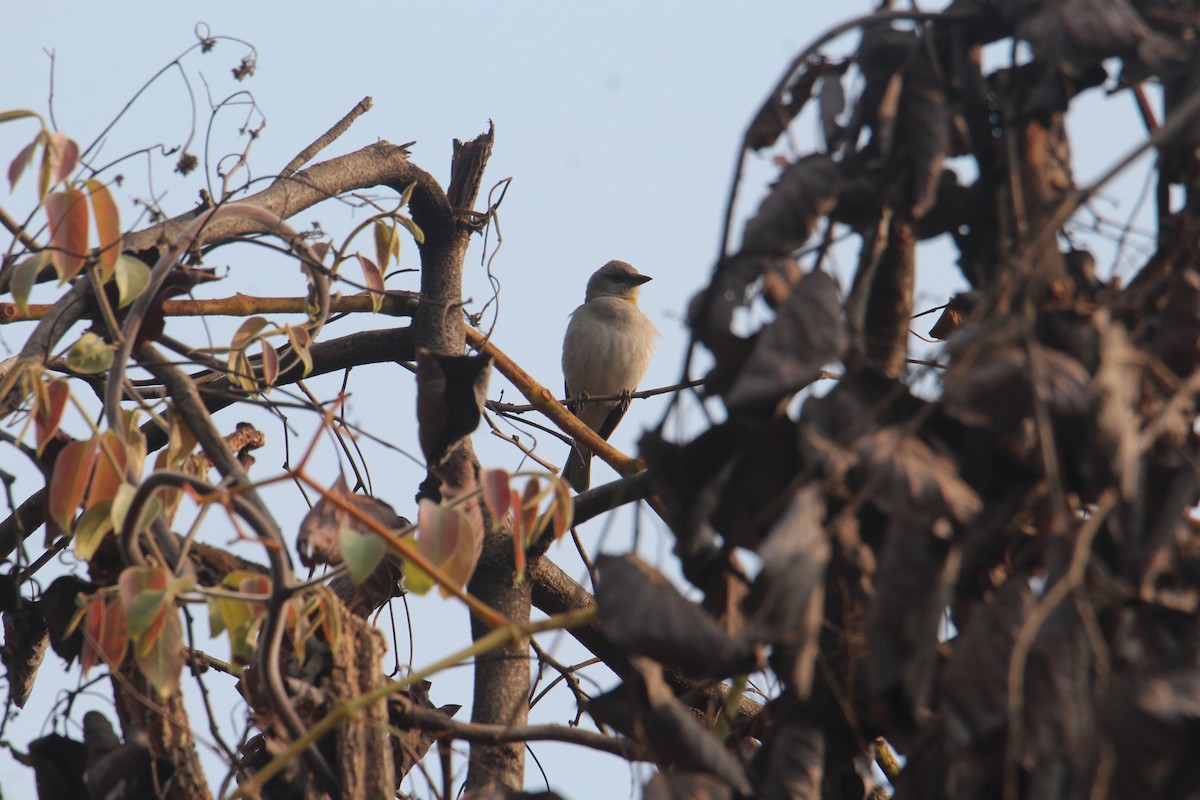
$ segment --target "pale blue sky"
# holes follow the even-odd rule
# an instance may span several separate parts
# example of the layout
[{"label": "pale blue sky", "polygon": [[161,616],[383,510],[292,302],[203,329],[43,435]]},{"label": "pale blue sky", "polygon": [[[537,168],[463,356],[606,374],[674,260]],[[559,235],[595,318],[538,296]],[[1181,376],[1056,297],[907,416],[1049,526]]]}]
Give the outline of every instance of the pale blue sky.
[{"label": "pale blue sky", "polygon": [[[656,279],[642,290],[643,306],[663,334],[644,387],[677,381],[686,341],[681,321],[689,297],[705,283],[714,260],[737,146],[748,121],[795,52],[834,23],[871,9],[870,1],[849,2],[657,3],[206,3],[21,3],[8,10],[0,36],[0,108],[47,108],[49,63],[43,49],[57,52],[54,104],[58,126],[85,145],[148,77],[194,41],[193,27],[202,19],[212,34],[238,37],[257,47],[257,74],[241,85],[229,75],[246,50],[223,40],[210,55],[191,54],[184,63],[199,105],[194,153],[203,155],[208,93],[217,100],[242,89],[252,92],[268,123],[249,155],[255,176],[269,176],[365,96],[374,97],[374,106],[319,161],[383,138],[397,144],[416,139],[412,160],[445,182],[452,138],[472,138],[494,120],[497,140],[484,184],[514,178],[499,216],[504,243],[491,265],[502,286],[495,342],[546,385],[560,390],[559,349],[568,314],[581,300],[586,277],[604,261],[620,257]],[[179,75],[169,74],[144,96],[106,141],[101,163],[140,146],[182,144],[192,114]],[[350,417],[416,454],[411,379],[397,367],[370,367],[351,382]],[[630,773],[616,760],[557,745],[535,746],[552,786],[568,797],[623,797],[631,791]],[[209,263],[231,275],[205,295],[301,293],[296,267],[253,248],[217,253]],[[172,175],[174,160],[153,156],[125,162],[122,212],[132,220],[131,199],[148,197],[148,162],[160,204],[173,215],[193,206],[201,180]],[[467,623],[462,610],[437,598],[413,602],[418,668],[463,645]],[[1075,150],[1093,175],[1139,133],[1123,103],[1121,122],[1089,116]],[[376,493],[407,516],[416,516],[410,499],[422,474],[407,458],[369,448]],[[50,654],[31,703],[6,734],[22,747],[44,727],[50,684],[76,685]],[[924,262],[917,307],[936,305],[960,284],[945,248]],[[637,403],[613,440],[631,450],[642,426],[658,421],[664,401]],[[0,751],[0,783],[9,797],[32,796],[32,773]],[[216,119],[214,157],[241,148],[236,132],[247,110],[238,106]],[[434,701],[470,704],[469,669],[434,679]],[[32,122],[0,125],[0,160],[4,165],[34,134]],[[256,467],[268,474],[283,461],[281,428],[266,415],[254,419],[272,440]],[[468,259],[466,292],[479,308],[490,294],[477,243]],[[485,464],[514,468],[516,451],[481,433],[475,438]],[[304,509],[293,490],[273,490],[285,531],[294,531]],[[743,210],[753,207],[774,169],[766,156],[755,157]],[[305,216],[339,238],[354,222],[332,205]],[[643,519],[642,550],[662,561],[671,546],[652,520]],[[614,517],[608,548],[627,548],[634,516],[625,510]],[[0,203],[19,216],[28,212],[30,180],[13,195],[0,191]],[[0,328],[0,357],[20,344],[28,327]],[[804,118],[792,128],[802,151],[814,147],[815,125]],[[538,452],[561,464],[564,447],[552,441]],[[311,420],[292,416],[303,442],[311,435]],[[217,418],[229,429],[247,414],[233,411]],[[384,328],[392,320],[370,317],[353,325]],[[574,575],[581,571],[564,548],[556,552]],[[323,398],[336,393],[337,381],[316,384]],[[536,719],[563,721],[562,704]],[[37,486],[26,476],[16,490],[22,498]],[[527,771],[530,787],[542,784],[532,760]],[[352,330],[345,322],[326,331],[326,338]],[[413,267],[416,247],[405,241],[404,256]],[[858,40],[851,34],[836,45],[843,53]],[[588,543],[593,546],[605,527],[594,523]],[[389,286],[414,288],[403,275]],[[845,281],[852,252],[840,262]],[[597,483],[613,474],[597,466]],[[1123,194],[1127,208],[1138,185]],[[561,648],[562,661],[579,655]],[[224,658],[224,642],[212,646]]]}]

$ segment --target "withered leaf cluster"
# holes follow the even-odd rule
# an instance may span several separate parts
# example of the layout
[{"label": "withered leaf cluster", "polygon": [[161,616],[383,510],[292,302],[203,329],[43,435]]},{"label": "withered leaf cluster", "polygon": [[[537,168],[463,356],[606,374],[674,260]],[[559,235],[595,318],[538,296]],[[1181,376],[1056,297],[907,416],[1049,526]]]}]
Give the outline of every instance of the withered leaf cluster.
[{"label": "withered leaf cluster", "polygon": [[[622,686],[593,703],[593,716],[645,744],[666,771],[647,784],[645,797],[861,798],[878,789],[870,769],[873,741],[884,741],[906,759],[887,789],[899,798],[1171,798],[1196,796],[1200,778],[1200,492],[1196,405],[1200,389],[1200,198],[1196,191],[1200,4],[1183,0],[957,0],[939,13],[883,12],[862,24],[857,53],[837,64],[817,50],[782,80],[746,132],[746,151],[770,148],[811,100],[817,103],[825,149],[792,158],[688,312],[692,333],[714,359],[704,389],[727,413],[687,442],[647,433],[640,450],[673,531],[681,570],[702,602],[687,601],[661,575],[632,557],[599,560],[597,598],[604,629],[635,663]],[[1142,103],[1147,131],[1159,153],[1155,251],[1121,281],[1097,274],[1094,257],[1055,234],[1087,197],[1075,182],[1065,116],[1080,93],[1111,94],[1110,104],[1153,97],[1160,85],[1164,104]],[[969,290],[952,297],[934,328],[936,368],[910,366],[917,243],[940,237],[952,243]],[[675,724],[671,701],[657,694],[664,668],[741,687],[748,672],[765,706],[755,715],[709,706],[709,726]],[[826,258],[834,233],[858,242],[859,258],[843,294]],[[1028,45],[1026,61],[989,67],[982,48],[997,41]],[[771,320],[747,334],[745,308]]]}]

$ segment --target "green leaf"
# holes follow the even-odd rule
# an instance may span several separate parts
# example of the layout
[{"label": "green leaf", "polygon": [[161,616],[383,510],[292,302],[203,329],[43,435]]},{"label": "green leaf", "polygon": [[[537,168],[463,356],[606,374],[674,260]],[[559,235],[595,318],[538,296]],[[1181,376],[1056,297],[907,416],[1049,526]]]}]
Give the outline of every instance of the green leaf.
[{"label": "green leaf", "polygon": [[151,270],[145,263],[135,257],[120,253],[115,265],[116,284],[118,289],[118,308],[124,308],[133,302],[145,289],[151,278]]},{"label": "green leaf", "polygon": [[50,252],[45,249],[21,261],[14,269],[10,285],[13,296],[19,311],[24,316],[28,316],[28,299],[40,273],[50,262]]},{"label": "green leaf", "polygon": [[157,636],[141,647],[135,648],[135,660],[139,669],[150,684],[157,692],[161,700],[165,700],[179,690],[181,672],[186,660],[183,645],[183,633],[178,611],[172,607],[163,611],[161,628]]},{"label": "green leaf", "polygon": [[41,120],[41,116],[37,113],[31,110],[18,109],[0,112],[0,124],[19,119],[32,117]]},{"label": "green leaf", "polygon": [[414,179],[405,189],[401,198],[399,207],[403,208],[408,206],[417,185],[417,183]]},{"label": "green leaf", "polygon": [[90,561],[106,535],[114,530],[111,517],[112,501],[101,501],[91,506],[79,519],[75,527],[73,543],[75,553],[78,558],[85,561]]},{"label": "green leaf", "polygon": [[127,617],[130,633],[134,638],[139,640],[154,628],[163,609],[166,590],[146,590],[133,597],[126,609]]},{"label": "green leaf", "polygon": [[355,585],[361,584],[374,570],[382,558],[386,549],[384,541],[378,536],[372,533],[363,533],[344,527],[340,532],[340,550],[342,558],[349,568],[352,580]]},{"label": "green leaf", "polygon": [[396,215],[396,220],[408,230],[418,244],[424,244],[425,238],[423,232],[417,224],[407,217],[400,215]]},{"label": "green leaf", "polygon": [[269,323],[266,318],[257,316],[246,319],[239,327],[235,333],[230,345],[230,349],[235,351],[244,350],[251,342],[255,340],[262,331]]},{"label": "green leaf", "polygon": [[409,591],[417,595],[426,595],[435,584],[434,580],[422,569],[414,563],[407,559],[402,562],[402,569],[404,577],[404,587]]},{"label": "green leaf", "polygon": [[146,566],[142,567],[131,566],[122,571],[118,579],[118,590],[126,616],[130,633],[136,640],[146,637],[153,637],[157,627],[161,626],[162,611],[169,583],[169,574],[163,568]]},{"label": "green leaf", "polygon": [[[225,597],[208,597],[211,636],[215,637],[228,630],[230,638],[232,663],[247,664],[253,662],[257,633],[266,612],[266,606],[262,602]],[[222,583],[223,588],[250,593],[267,594],[271,591],[268,577],[246,571],[235,571],[226,576]]]},{"label": "green leaf", "polygon": [[111,366],[113,361],[115,346],[105,342],[95,333],[88,331],[69,349],[67,356],[67,366],[75,372],[86,375],[106,372]]},{"label": "green leaf", "polygon": [[395,224],[381,219],[375,221],[373,229],[377,263],[381,272],[385,272],[392,258],[399,260],[400,244],[397,228]]},{"label": "green leaf", "polygon": [[306,328],[288,325],[285,330],[294,350],[304,365],[303,375],[307,376],[311,371],[313,367],[312,357],[309,349],[311,342],[311,336]]},{"label": "green leaf", "polygon": [[[129,483],[122,483],[117,489],[110,507],[110,520],[114,530],[120,530],[123,526],[129,509],[137,489]],[[157,501],[152,501],[149,505],[153,505]]]}]

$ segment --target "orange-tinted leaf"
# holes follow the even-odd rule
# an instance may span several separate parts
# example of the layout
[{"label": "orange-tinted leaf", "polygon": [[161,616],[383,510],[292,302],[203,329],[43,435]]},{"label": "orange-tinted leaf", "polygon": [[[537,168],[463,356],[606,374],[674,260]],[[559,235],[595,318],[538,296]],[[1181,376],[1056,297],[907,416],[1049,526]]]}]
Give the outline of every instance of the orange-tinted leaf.
[{"label": "orange-tinted leaf", "polygon": [[374,311],[378,312],[382,305],[384,288],[384,279],[382,269],[365,256],[355,255],[362,268],[365,284],[369,291]]},{"label": "orange-tinted leaf", "polygon": [[75,441],[66,445],[56,459],[48,491],[47,514],[62,531],[69,531],[76,512],[83,500],[85,492],[99,453],[99,441],[95,438],[84,441]]},{"label": "orange-tinted leaf", "polygon": [[112,670],[118,669],[123,662],[128,648],[129,636],[124,613],[117,598],[97,596],[88,605],[84,642],[81,657],[82,670],[85,677],[90,667],[102,660]]},{"label": "orange-tinted leaf", "polygon": [[88,217],[88,207],[82,191],[73,188],[47,195],[45,203],[51,237],[50,245],[54,265],[60,281],[64,282],[74,277],[82,269],[87,251]]},{"label": "orange-tinted leaf", "polygon": [[519,514],[522,519],[521,529],[524,537],[523,542],[527,546],[533,542],[541,531],[537,516],[539,499],[541,492],[540,483],[536,477],[531,477],[525,487],[519,508]]},{"label": "orange-tinted leaf", "polygon": [[85,508],[90,508],[95,504],[102,501],[111,501],[116,495],[118,488],[124,483],[127,458],[125,444],[117,432],[110,430],[101,434],[100,442],[101,446],[92,481],[87,494]]},{"label": "orange-tinted leaf", "polygon": [[516,584],[520,585],[523,581],[526,568],[526,550],[522,539],[514,530],[512,538],[514,553],[515,579]]},{"label": "orange-tinted leaf", "polygon": [[99,180],[87,180],[86,185],[90,193],[90,198],[98,236],[98,243],[103,278],[106,280],[114,274],[120,254],[122,238],[119,215],[115,202],[106,187]]},{"label": "orange-tinted leaf", "polygon": [[66,380],[61,378],[49,381],[45,384],[46,390],[44,403],[39,399],[35,412],[36,434],[37,440],[36,444],[37,452],[41,454],[47,442],[52,438],[59,428],[69,395],[69,387]]},{"label": "orange-tinted leaf", "polygon": [[10,191],[14,188],[17,181],[32,161],[37,146],[42,137],[39,135],[19,152],[10,164],[7,173],[7,177],[10,184]]},{"label": "orange-tinted leaf", "polygon": [[262,351],[262,368],[264,384],[268,387],[273,386],[278,377],[280,369],[280,365],[277,351],[265,339],[261,341]]},{"label": "orange-tinted leaf", "polygon": [[502,469],[483,469],[480,478],[485,505],[493,519],[493,525],[497,525],[509,511],[511,502],[510,477],[509,473]]},{"label": "orange-tinted leaf", "polygon": [[524,527],[525,520],[520,512],[521,504],[520,494],[515,489],[510,489],[510,508],[513,512],[513,536],[522,542],[522,547],[525,540],[525,531]]},{"label": "orange-tinted leaf", "polygon": [[554,495],[553,504],[550,512],[552,519],[555,540],[561,539],[567,531],[574,516],[573,497],[569,490],[568,483],[561,479],[553,479]]},{"label": "orange-tinted leaf", "polygon": [[135,648],[135,659],[139,669],[147,680],[156,690],[161,700],[178,691],[181,671],[186,661],[183,645],[183,635],[178,611],[172,606],[162,609],[160,629],[152,640],[143,640],[143,646]]}]

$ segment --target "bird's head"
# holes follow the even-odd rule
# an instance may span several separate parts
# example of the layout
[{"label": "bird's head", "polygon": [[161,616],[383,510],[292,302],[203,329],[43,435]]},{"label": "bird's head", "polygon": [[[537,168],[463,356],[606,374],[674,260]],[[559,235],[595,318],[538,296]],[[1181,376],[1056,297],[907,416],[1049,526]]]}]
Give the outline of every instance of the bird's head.
[{"label": "bird's head", "polygon": [[600,297],[616,297],[637,303],[639,287],[652,278],[638,273],[636,269],[626,262],[614,260],[608,262],[594,273],[588,281],[586,292],[585,302]]}]

